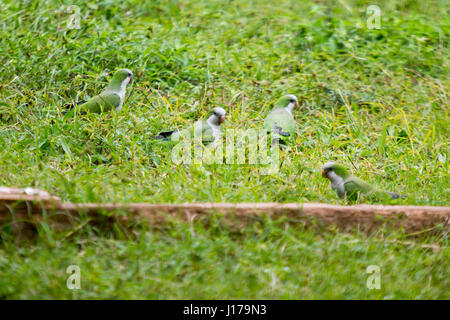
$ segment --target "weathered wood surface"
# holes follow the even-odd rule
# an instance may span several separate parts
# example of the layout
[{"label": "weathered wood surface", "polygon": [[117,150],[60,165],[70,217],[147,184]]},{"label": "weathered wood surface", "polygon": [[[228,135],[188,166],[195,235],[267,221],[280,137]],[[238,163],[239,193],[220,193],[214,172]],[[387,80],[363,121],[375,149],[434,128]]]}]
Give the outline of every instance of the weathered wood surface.
[{"label": "weathered wood surface", "polygon": [[220,203],[153,204],[145,203],[123,204],[82,204],[64,203],[58,198],[50,195],[44,191],[26,192],[21,189],[15,189],[5,193],[5,187],[0,187],[0,224],[16,224],[24,222],[36,223],[45,218],[51,223],[73,225],[82,218],[103,219],[107,216],[115,222],[146,221],[153,224],[163,223],[169,217],[179,218],[188,221],[207,218],[214,214],[218,214],[231,223],[241,225],[260,217],[269,216],[273,219],[283,218],[290,222],[326,226],[335,225],[341,230],[349,230],[357,228],[361,230],[372,231],[383,225],[395,228],[402,228],[408,232],[418,232],[441,225],[444,229],[448,229],[450,225],[450,207],[416,206],[388,206],[363,204],[351,206],[345,206],[315,203]]}]

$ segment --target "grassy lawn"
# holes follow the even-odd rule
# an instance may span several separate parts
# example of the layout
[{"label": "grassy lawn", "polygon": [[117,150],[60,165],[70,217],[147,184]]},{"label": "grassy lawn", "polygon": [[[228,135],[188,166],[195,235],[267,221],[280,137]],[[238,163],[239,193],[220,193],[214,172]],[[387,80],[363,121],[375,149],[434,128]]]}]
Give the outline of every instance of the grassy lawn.
[{"label": "grassy lawn", "polygon": [[[331,160],[342,162],[360,177],[388,190],[408,195],[406,200],[396,200],[395,204],[449,206],[450,200],[449,160],[449,36],[448,1],[286,1],[135,1],[0,1],[0,186],[37,187],[72,202],[286,202],[318,202],[342,204],[320,173],[320,166]],[[448,299],[450,253],[447,235],[415,237],[413,246],[400,243],[408,236],[400,231],[372,235],[339,233],[335,230],[313,231],[265,221],[237,232],[219,223],[214,228],[175,223],[162,230],[138,230],[132,239],[84,227],[68,239],[47,229],[37,242],[17,245],[6,233],[0,237],[0,298],[343,298],[433,298]],[[296,141],[280,154],[282,165],[277,175],[262,175],[255,165],[174,165],[170,145],[149,139],[163,129],[182,127],[204,116],[216,105],[227,110],[226,129],[259,129],[276,99],[289,92],[296,95],[302,103],[294,113],[298,125]],[[63,120],[63,104],[93,96],[105,87],[113,71],[127,67],[135,73],[135,80],[128,90],[127,100],[121,112]],[[82,274],[82,290],[74,292],[66,288],[66,266],[79,264]],[[381,267],[381,290],[366,289],[366,266],[375,264]],[[368,29],[366,8],[373,3],[381,8],[381,29]],[[77,4],[79,11],[79,28],[67,29],[69,4]],[[353,100],[344,105],[324,88],[351,91]],[[441,246],[438,251],[420,246],[430,242]]]},{"label": "grassy lawn", "polygon": [[[7,241],[0,249],[0,298],[83,299],[315,299],[449,299],[449,254],[446,240],[434,237],[403,243],[405,235],[400,233],[381,233],[368,237],[360,233],[346,234],[327,229],[319,233],[278,222],[267,220],[239,230],[233,230],[217,221],[205,227],[201,222],[190,225],[175,222],[160,230],[139,230],[138,236],[126,242],[124,233],[112,237],[105,233],[98,236],[90,230],[85,230],[72,239],[55,239],[54,234],[43,236],[37,244],[17,246]],[[66,268],[70,265],[79,265],[81,277],[81,289],[72,291],[66,288],[67,277]],[[367,282],[371,274],[367,274],[367,266],[376,265],[380,268],[380,289],[368,289]],[[441,249],[436,252],[431,248],[422,248],[422,242],[440,243]]]}]

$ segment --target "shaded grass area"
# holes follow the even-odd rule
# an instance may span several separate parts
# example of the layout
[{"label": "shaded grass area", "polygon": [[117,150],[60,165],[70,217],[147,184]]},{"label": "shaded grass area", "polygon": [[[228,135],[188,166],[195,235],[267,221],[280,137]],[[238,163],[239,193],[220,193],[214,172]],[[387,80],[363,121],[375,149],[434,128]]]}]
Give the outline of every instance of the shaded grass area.
[{"label": "shaded grass area", "polygon": [[[320,166],[331,159],[345,163],[357,175],[387,190],[409,195],[401,204],[449,205],[448,150],[449,133],[448,98],[448,1],[376,1],[382,12],[380,31],[366,28],[368,1],[208,1],[84,1],[0,1],[0,185],[40,188],[71,202],[245,202],[318,202],[341,203],[320,174]],[[424,298],[448,299],[448,236],[415,240],[412,247],[400,243],[405,236],[402,232],[370,236],[332,232],[318,232],[265,222],[242,230],[175,223],[162,230],[139,230],[132,239],[84,230],[64,240],[44,227],[38,242],[18,245],[3,233],[0,248],[0,298],[374,298],[379,299]],[[260,128],[264,118],[278,97],[289,92],[298,96],[302,107],[294,112],[299,131],[294,143],[281,154],[282,165],[278,175],[264,176],[253,165],[176,166],[171,162],[171,146],[148,139],[163,129],[181,127],[205,115],[215,105],[227,109],[226,129]],[[64,121],[61,114],[64,104],[93,96],[105,87],[113,71],[126,66],[137,76],[121,112]],[[74,293],[65,287],[66,269],[71,263],[81,266],[83,290]],[[367,290],[365,268],[371,264],[381,266],[382,290]],[[80,29],[67,30],[69,4],[80,8]],[[353,99],[345,105],[325,89],[351,91]],[[442,246],[438,252],[420,247],[421,241]]]},{"label": "shaded grass area", "polygon": [[[173,222],[158,230],[135,230],[134,235],[126,232],[115,232],[115,237],[111,236],[111,231],[99,233],[84,227],[76,237],[62,238],[42,230],[38,243],[14,245],[8,242],[0,248],[0,297],[7,298],[130,299],[338,299],[449,299],[448,284],[449,253],[447,240],[441,236],[424,236],[406,244],[401,241],[410,240],[407,235],[400,232],[381,231],[370,236],[358,233],[346,234],[330,229],[318,233],[301,227],[292,227],[282,222],[275,222],[266,219],[244,228],[229,228],[217,220],[206,225],[199,222],[191,224]],[[81,289],[74,291],[67,289],[66,282],[69,276],[66,271],[69,265],[79,265],[81,277]],[[369,275],[366,271],[369,265],[380,266],[380,290],[366,288]],[[422,247],[422,243],[434,243],[441,247],[438,251]]]}]

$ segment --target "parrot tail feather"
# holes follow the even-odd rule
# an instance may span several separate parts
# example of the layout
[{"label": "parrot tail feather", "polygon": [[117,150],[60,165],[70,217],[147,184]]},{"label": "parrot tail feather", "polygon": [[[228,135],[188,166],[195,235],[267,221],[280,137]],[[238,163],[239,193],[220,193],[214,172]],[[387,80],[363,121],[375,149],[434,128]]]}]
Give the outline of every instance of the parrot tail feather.
[{"label": "parrot tail feather", "polygon": [[[70,110],[64,110],[63,112],[62,110],[62,115],[66,115],[68,113],[72,111]],[[88,113],[86,111],[82,111],[78,114],[82,115],[86,115]]]},{"label": "parrot tail feather", "polygon": [[[67,110],[62,111],[62,115],[65,115],[72,110],[73,110],[74,106],[77,106],[85,103],[86,101],[84,100],[82,100],[75,103],[70,103],[63,105],[63,108]],[[87,112],[83,111],[79,113],[82,115],[87,114]]]},{"label": "parrot tail feather", "polygon": [[85,100],[80,100],[82,101],[79,101],[75,103],[69,103],[64,105],[63,108],[66,109],[70,110],[75,106],[81,105],[82,104],[86,102]]},{"label": "parrot tail feather", "polygon": [[283,131],[283,130],[280,126],[274,125],[272,131],[268,131],[268,133],[272,133],[276,135],[285,136],[285,137],[290,136],[290,133]]},{"label": "parrot tail feather", "polygon": [[391,195],[391,199],[406,199],[406,196],[404,195],[392,192],[386,192],[390,197]]},{"label": "parrot tail feather", "polygon": [[151,138],[153,140],[158,140],[169,141],[170,136],[178,130],[172,130],[170,131],[160,132],[158,135]]},{"label": "parrot tail feather", "polygon": [[169,141],[169,139],[165,137],[158,135],[159,136],[155,136],[150,139],[152,140],[156,140]]},{"label": "parrot tail feather", "polygon": [[282,136],[290,136],[290,133],[283,131],[284,130],[280,127],[275,125],[273,129],[273,132],[278,134]]}]

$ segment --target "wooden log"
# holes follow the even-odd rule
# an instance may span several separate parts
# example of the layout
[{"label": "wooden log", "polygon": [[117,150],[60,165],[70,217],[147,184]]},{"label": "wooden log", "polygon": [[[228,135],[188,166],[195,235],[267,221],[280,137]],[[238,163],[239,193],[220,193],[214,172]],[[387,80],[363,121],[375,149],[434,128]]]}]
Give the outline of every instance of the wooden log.
[{"label": "wooden log", "polygon": [[372,231],[383,225],[387,225],[397,228],[403,228],[409,232],[417,232],[434,227],[439,224],[448,228],[450,219],[450,207],[414,206],[388,206],[363,204],[351,206],[346,206],[315,203],[287,203],[283,204],[277,203],[196,203],[174,204],[157,204],[137,203],[124,205],[120,204],[62,204],[61,209],[71,212],[84,212],[90,216],[98,215],[102,212],[116,212],[121,211],[130,214],[121,217],[125,221],[131,218],[144,219],[153,223],[158,223],[165,220],[169,216],[183,219],[189,221],[206,217],[213,213],[220,213],[223,217],[230,216],[232,222],[249,223],[250,218],[268,216],[274,219],[284,218],[291,222],[302,222],[308,224],[318,223],[324,226],[335,225],[340,229],[347,230],[357,228],[368,231]]},{"label": "wooden log", "polygon": [[359,204],[361,205],[346,206],[316,203],[205,203],[159,204],[139,203],[127,204],[99,204],[95,203],[83,204],[64,203],[58,198],[45,193],[28,194],[21,191],[13,193],[0,193],[0,224],[10,223],[15,224],[22,222],[37,223],[43,220],[59,225],[75,225],[82,217],[90,217],[92,221],[110,219],[117,223],[125,222],[144,221],[153,224],[162,224],[170,217],[190,221],[197,219],[207,219],[213,215],[219,215],[227,221],[235,225],[245,225],[256,218],[267,217],[274,219],[284,218],[291,223],[301,223],[306,225],[335,226],[340,230],[350,231],[356,229],[364,231],[374,231],[383,226],[399,229],[403,228],[406,232],[420,232],[440,225],[444,230],[448,230],[450,223],[450,207],[416,206],[390,206]]}]

